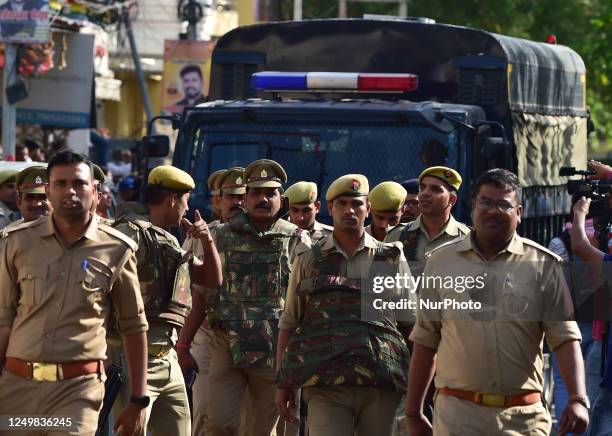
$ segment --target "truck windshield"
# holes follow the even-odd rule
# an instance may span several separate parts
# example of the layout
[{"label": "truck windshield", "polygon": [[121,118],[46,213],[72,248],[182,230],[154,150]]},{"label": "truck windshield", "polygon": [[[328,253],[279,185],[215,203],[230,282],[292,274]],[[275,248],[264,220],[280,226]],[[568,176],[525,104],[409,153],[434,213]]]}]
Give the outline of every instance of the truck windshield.
[{"label": "truck windshield", "polygon": [[218,169],[239,166],[245,167],[255,159],[268,158],[278,161],[285,169],[288,175],[288,186],[300,180],[316,182],[319,187],[319,200],[323,199],[329,184],[339,176],[352,173],[362,173],[368,177],[371,188],[380,182],[389,180],[400,181],[417,177],[424,168],[434,165],[444,165],[456,168],[463,159],[459,154],[461,137],[455,130],[447,134],[433,129],[428,125],[401,125],[391,122],[368,123],[357,120],[343,123],[322,121],[316,124],[309,119],[307,123],[293,122],[218,122],[200,125],[195,135],[187,169],[196,179],[196,190],[193,194],[192,204],[198,208],[208,204],[206,181],[209,174]]}]

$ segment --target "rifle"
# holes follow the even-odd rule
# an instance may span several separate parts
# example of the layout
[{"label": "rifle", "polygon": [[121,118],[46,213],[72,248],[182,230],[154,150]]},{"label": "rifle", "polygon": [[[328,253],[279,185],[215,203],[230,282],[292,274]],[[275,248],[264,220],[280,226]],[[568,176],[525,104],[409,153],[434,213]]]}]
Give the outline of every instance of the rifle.
[{"label": "rifle", "polygon": [[103,404],[99,416],[98,426],[96,431],[95,436],[103,436],[105,433],[105,428],[114,403],[123,383],[121,372],[122,367],[113,363],[108,367],[107,374],[107,378],[105,382],[105,394],[103,400]]}]

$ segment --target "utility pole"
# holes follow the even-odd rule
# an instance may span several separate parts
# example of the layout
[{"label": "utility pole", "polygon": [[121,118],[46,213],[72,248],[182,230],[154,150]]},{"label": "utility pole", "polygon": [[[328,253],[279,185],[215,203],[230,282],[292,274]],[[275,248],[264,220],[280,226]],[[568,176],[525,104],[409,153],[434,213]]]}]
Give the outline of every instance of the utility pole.
[{"label": "utility pole", "polygon": [[148,122],[153,118],[153,111],[148,89],[142,68],[138,51],[132,27],[131,18],[129,12],[129,7],[124,5],[122,11],[122,18],[126,28],[126,32],[128,36],[130,47],[130,49],[141,94]]},{"label": "utility pole", "polygon": [[3,160],[10,159],[14,161],[16,136],[16,104],[10,104],[6,95],[7,88],[15,83],[16,75],[17,49],[17,45],[13,43],[6,43],[4,54],[4,67],[2,91],[4,95],[2,110],[2,132]]},{"label": "utility pole", "polygon": [[301,21],[302,19],[302,0],[294,0],[294,4],[293,19],[295,21]]}]

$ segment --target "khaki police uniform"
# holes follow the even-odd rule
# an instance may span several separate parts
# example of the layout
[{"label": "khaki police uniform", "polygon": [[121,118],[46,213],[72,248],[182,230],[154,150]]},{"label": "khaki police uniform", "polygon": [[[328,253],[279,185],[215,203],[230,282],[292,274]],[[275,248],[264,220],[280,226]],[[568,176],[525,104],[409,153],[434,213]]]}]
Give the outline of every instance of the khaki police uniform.
[{"label": "khaki police uniform", "polygon": [[399,241],[406,245],[412,231],[416,236],[416,249],[414,259],[407,259],[425,262],[425,253],[429,252],[438,247],[455,239],[460,238],[470,232],[470,228],[464,224],[458,221],[451,215],[440,233],[437,235],[430,236],[422,224],[420,216],[414,221],[406,225],[400,224],[389,232],[385,238],[385,242],[392,242]]},{"label": "khaki police uniform", "polygon": [[[279,417],[274,403],[275,387],[274,354],[278,316],[282,308],[290,265],[296,253],[310,248],[310,240],[306,232],[281,219],[277,220],[268,231],[260,232],[250,222],[247,213],[239,213],[231,219],[229,223],[218,225],[214,235],[215,243],[221,259],[224,282],[218,290],[198,288],[211,303],[207,311],[211,328],[205,330],[206,340],[211,359],[208,386],[206,409],[211,428],[211,435],[232,435],[239,431],[249,435],[268,436]],[[274,161],[263,159],[251,163],[245,170],[244,177],[249,187],[280,187],[286,180],[284,169]],[[249,393],[246,413],[241,417],[241,406],[247,388]]]},{"label": "khaki police uniform", "polygon": [[[420,291],[420,297],[425,301],[481,302],[483,308],[462,310],[451,305],[438,309],[419,305],[416,324],[410,338],[416,343],[437,351],[435,384],[438,389],[445,388],[486,395],[479,404],[439,392],[435,401],[433,428],[436,435],[476,434],[496,435],[548,435],[552,429],[550,415],[540,401],[526,406],[506,407],[507,397],[531,392],[541,393],[543,388],[543,360],[542,343],[544,336],[552,350],[567,341],[582,339],[575,321],[569,321],[569,295],[561,267],[561,258],[532,241],[515,234],[507,247],[493,259],[485,260],[474,246],[473,233],[465,238],[451,242],[433,251],[427,260],[424,277],[463,277],[461,282],[455,281],[455,286],[447,286],[435,281],[426,282]],[[481,278],[482,286],[465,289],[466,277]]]},{"label": "khaki police uniform", "polygon": [[[192,342],[190,351],[197,364],[199,369],[192,387],[193,418],[192,423],[192,432],[194,436],[209,434],[210,427],[206,413],[206,397],[208,382],[208,378],[210,367],[210,353],[206,343],[206,331],[207,319],[198,330]],[[227,170],[217,176],[214,181],[214,188],[219,190],[219,196],[224,192],[232,194],[246,194],[246,185],[244,177],[244,168],[240,167],[235,167]],[[189,237],[184,243],[183,248],[187,251],[192,251],[194,255],[202,260],[203,250],[200,242]],[[211,235],[214,235],[215,227],[221,223],[217,220],[209,224]],[[242,401],[244,405],[248,394],[245,394]]]},{"label": "khaki police uniform", "polygon": [[[285,192],[285,196],[289,202],[289,206],[296,204],[301,204],[305,205],[309,204],[313,204],[317,201],[318,195],[318,188],[316,184],[312,182],[300,181],[290,186]],[[314,224],[308,229],[311,240],[313,244],[317,242],[332,233],[333,227],[326,225],[315,220]]]},{"label": "khaki police uniform", "polygon": [[[0,381],[0,415],[7,416],[25,415],[62,416],[71,417],[73,425],[47,434],[94,435],[104,393],[104,379],[101,365],[106,356],[106,343],[105,336],[111,301],[119,319],[118,330],[125,336],[147,330],[147,325],[136,273],[135,244],[121,233],[107,226],[99,226],[97,220],[91,219],[81,239],[67,247],[56,233],[51,215],[10,229],[3,240],[0,252],[0,326],[11,328],[6,356],[7,360]],[[25,362],[35,362],[38,369],[26,374],[20,372]],[[76,369],[82,370],[83,362],[89,362],[86,375],[73,376]],[[31,431],[22,434],[35,434]]]},{"label": "khaki police uniform", "polygon": [[[438,235],[430,235],[427,231],[422,223],[422,216],[417,217],[417,219],[411,223],[405,225],[401,224],[390,231],[385,238],[385,242],[401,241],[404,246],[404,253],[408,262],[415,262],[411,267],[414,274],[417,275],[421,273],[425,259],[425,253],[434,249],[439,246],[469,233],[471,229],[464,224],[456,221],[451,214],[449,219]],[[418,177],[419,184],[425,176],[439,178],[457,192],[462,184],[462,178],[458,172],[451,168],[440,166],[426,168]]]},{"label": "khaki police uniform", "polygon": [[[174,301],[176,295],[182,292],[178,288],[168,289],[169,281],[162,282],[161,268],[165,269],[167,274],[172,274],[167,267],[157,264],[158,254],[151,251],[156,249],[161,249],[163,245],[167,245],[183,258],[187,258],[175,237],[165,230],[152,224],[145,205],[140,204],[140,210],[136,209],[137,214],[128,215],[115,222],[114,227],[128,236],[138,244],[137,257],[141,291],[145,305],[145,311],[150,324],[147,334],[148,353],[147,370],[147,394],[151,400],[146,410],[145,430],[148,425],[153,435],[166,435],[191,436],[191,418],[185,383],[174,347],[178,339],[178,330],[184,322],[188,309],[181,314],[177,314],[162,303],[156,303],[152,300],[167,298]],[[183,171],[171,166],[158,166],[150,172],[148,180],[149,185],[158,186],[178,192],[188,192],[194,188],[193,178]],[[124,384],[115,404],[115,412],[118,412],[129,403],[128,385]],[[191,302],[189,277],[184,285],[187,289],[188,302],[179,297],[180,302],[190,306]],[[172,283],[182,282],[181,269],[174,271]],[[124,379],[129,375],[122,355],[122,366]],[[150,235],[154,235],[158,247],[152,244]],[[110,337],[109,342],[114,345],[120,345]]]},{"label": "khaki police uniform", "polygon": [[[0,229],[4,228],[11,223],[17,220],[19,216],[18,212],[13,210],[1,201],[0,202]],[[16,179],[17,171],[15,170],[8,169],[0,171],[0,186],[5,183],[15,183]]]},{"label": "khaki police uniform", "polygon": [[[342,375],[332,381],[323,381],[326,375],[315,372],[305,383],[301,384],[303,397],[308,405],[308,431],[311,436],[331,435],[380,435],[391,434],[396,411],[405,387],[398,384],[395,389],[391,386],[373,386],[380,381],[369,370],[377,365],[372,361],[367,369],[362,371],[359,385],[349,381],[354,361],[351,357],[342,357],[343,361],[322,365],[327,368],[332,368],[343,363],[347,365],[347,370],[341,370]],[[292,342],[306,326],[305,320],[307,312],[313,308],[307,309],[311,294],[298,293],[314,277],[321,277],[317,264],[331,268],[336,279],[347,278],[366,283],[368,275],[376,271],[377,257],[381,251],[386,251],[393,256],[385,261],[390,269],[385,271],[385,275],[411,275],[399,244],[383,244],[365,232],[355,252],[351,257],[338,245],[333,234],[325,239],[316,247],[297,256],[290,278],[285,307],[278,328],[292,332],[292,337],[284,356],[280,379],[281,385],[297,387],[290,380],[287,366]],[[333,182],[326,197],[329,201],[341,195],[366,196],[368,191],[365,176],[350,175]],[[406,345],[403,338],[396,329],[395,339],[401,341],[400,365],[395,369],[401,372],[402,382],[406,380],[408,358]],[[404,321],[393,324],[405,325],[415,322],[414,310],[405,310]],[[343,343],[342,326],[340,322],[337,328],[339,344]],[[332,311],[329,315],[314,315],[313,318],[331,319],[336,314]],[[317,328],[312,326],[305,336],[316,336]],[[306,363],[310,357],[296,355],[297,361]],[[392,355],[390,342],[385,341],[388,347],[386,355]],[[389,291],[396,294],[405,292],[398,288]],[[317,309],[324,310],[322,305],[316,304]],[[372,292],[362,287],[361,292]],[[298,367],[295,371],[299,374],[302,370]]]}]

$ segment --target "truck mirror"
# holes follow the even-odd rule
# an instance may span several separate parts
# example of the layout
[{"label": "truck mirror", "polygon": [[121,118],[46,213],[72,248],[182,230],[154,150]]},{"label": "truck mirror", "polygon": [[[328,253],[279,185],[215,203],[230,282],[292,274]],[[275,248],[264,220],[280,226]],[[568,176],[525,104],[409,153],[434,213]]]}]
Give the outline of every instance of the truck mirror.
[{"label": "truck mirror", "polygon": [[170,144],[169,137],[165,135],[151,135],[143,137],[142,143],[143,147],[146,154],[149,158],[160,158],[165,157],[169,154],[170,150]]}]

